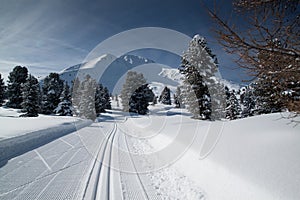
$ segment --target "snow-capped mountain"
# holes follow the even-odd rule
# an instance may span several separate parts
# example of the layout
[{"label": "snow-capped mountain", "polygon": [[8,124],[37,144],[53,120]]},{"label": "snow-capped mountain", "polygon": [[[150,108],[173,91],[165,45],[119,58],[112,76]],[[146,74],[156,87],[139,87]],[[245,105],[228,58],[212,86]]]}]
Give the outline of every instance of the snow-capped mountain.
[{"label": "snow-capped mountain", "polygon": [[64,80],[70,84],[77,76],[81,79],[85,77],[88,74],[93,78],[97,80],[105,86],[112,92],[116,83],[127,71],[132,69],[137,66],[150,63],[154,63],[154,61],[138,56],[130,55],[125,55],[118,58],[110,54],[104,54],[104,55],[84,63],[72,66],[60,72],[60,77]]},{"label": "snow-capped mountain", "polygon": [[81,80],[88,74],[95,79],[100,83],[107,87],[111,93],[115,94],[119,94],[121,90],[126,77],[127,71],[132,70],[136,71],[143,74],[149,84],[156,83],[160,83],[161,87],[165,85],[173,89],[179,84],[180,76],[177,69],[171,68],[167,68],[168,66],[156,63],[149,59],[138,56],[132,55],[125,55],[118,58],[110,54],[106,54],[92,60],[81,64],[75,65],[64,70],[60,73],[60,77],[64,80],[71,84],[73,80],[78,76]]}]

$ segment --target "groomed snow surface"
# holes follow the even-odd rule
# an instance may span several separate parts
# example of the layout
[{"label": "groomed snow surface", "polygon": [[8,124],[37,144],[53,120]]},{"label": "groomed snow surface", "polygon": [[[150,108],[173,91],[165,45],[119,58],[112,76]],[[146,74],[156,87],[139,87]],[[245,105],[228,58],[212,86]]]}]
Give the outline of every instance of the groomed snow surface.
[{"label": "groomed snow surface", "polygon": [[[216,122],[192,120],[186,110],[173,108],[169,106],[157,105],[150,107],[151,111],[150,115],[142,116],[125,114],[116,108],[98,118],[98,122],[93,123],[73,117],[43,116],[36,118],[18,118],[19,113],[14,110],[1,108],[0,113],[0,133],[2,138],[0,146],[10,141],[10,145],[18,149],[18,142],[21,136],[26,138],[26,142],[21,144],[30,147],[7,159],[1,157],[0,170],[0,199],[133,199],[180,199],[245,200],[249,199],[274,200],[285,199],[292,200],[300,199],[300,161],[299,157],[300,147],[300,127],[290,123],[289,119],[282,118],[288,113],[264,115],[232,121],[222,121]],[[55,136],[46,139],[46,134]]]}]

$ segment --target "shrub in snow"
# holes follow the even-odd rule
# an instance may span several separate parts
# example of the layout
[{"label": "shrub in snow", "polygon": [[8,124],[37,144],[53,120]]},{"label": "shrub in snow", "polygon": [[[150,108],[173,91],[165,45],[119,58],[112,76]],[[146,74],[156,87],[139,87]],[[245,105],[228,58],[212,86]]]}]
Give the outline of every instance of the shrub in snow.
[{"label": "shrub in snow", "polygon": [[23,100],[22,93],[22,84],[25,83],[28,75],[28,71],[26,67],[16,66],[10,74],[9,73],[8,80],[8,92],[7,90],[8,97],[8,101],[6,105],[9,107],[14,108],[22,108],[21,104]]},{"label": "shrub in snow", "polygon": [[27,113],[19,116],[21,117],[36,117],[38,116],[39,106],[39,83],[37,79],[34,76],[30,75],[29,75],[26,81],[22,86],[22,91],[23,91],[22,95],[23,99],[22,105],[21,103],[23,110]]}]

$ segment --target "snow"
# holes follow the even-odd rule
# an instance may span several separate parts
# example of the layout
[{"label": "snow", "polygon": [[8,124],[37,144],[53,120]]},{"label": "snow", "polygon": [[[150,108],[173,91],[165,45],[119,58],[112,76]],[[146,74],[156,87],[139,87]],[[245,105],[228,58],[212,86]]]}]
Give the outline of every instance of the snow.
[{"label": "snow", "polygon": [[106,65],[108,65],[112,62],[114,61],[115,57],[113,55],[107,54],[103,54],[103,55],[94,59],[89,61],[89,62],[83,64],[80,69],[86,69],[93,68],[100,62],[105,62],[106,64],[107,60],[109,64]]},{"label": "snow", "polygon": [[19,117],[19,115],[23,114],[19,111],[21,110],[0,107],[0,140],[8,138],[14,137],[28,133],[33,131],[37,131],[54,127],[69,123],[73,123],[81,119],[75,117],[53,116],[44,115],[40,114],[39,117],[29,118],[23,117]]},{"label": "snow", "polygon": [[57,138],[67,134],[81,128],[89,125],[92,122],[88,120],[83,120],[74,117],[52,116],[41,115],[38,117],[29,118],[23,117],[18,117],[20,114],[18,110],[14,109],[10,109],[0,108],[0,161],[11,158],[13,156],[21,154],[26,152],[36,147],[49,142]]},{"label": "snow", "polygon": [[[171,144],[176,142],[187,146],[190,144],[183,141],[176,141],[174,135],[191,133],[193,132],[197,133],[196,137],[191,146],[184,154],[175,161],[173,166],[186,176],[192,180],[204,191],[209,199],[270,199],[274,200],[279,199],[300,199],[300,193],[298,188],[300,181],[300,160],[298,155],[300,151],[299,143],[300,141],[300,127],[289,123],[291,121],[283,118],[282,115],[289,115],[286,113],[277,113],[232,121],[216,122],[201,122],[190,119],[184,115],[168,117],[164,130],[160,131],[160,134],[149,140],[150,144],[156,148],[156,150],[166,148]],[[189,126],[184,128],[182,134],[179,130],[185,123],[189,123]],[[176,110],[172,109],[164,112],[166,117],[168,112],[173,112]],[[155,127],[159,124],[151,124]],[[148,130],[154,127],[148,126]],[[173,126],[168,126],[169,122]],[[211,131],[214,129],[219,131]]]},{"label": "snow", "polygon": [[[191,115],[184,109],[178,109],[160,104],[149,106],[151,114],[143,116],[130,116],[115,107],[117,102],[112,101],[112,105],[115,109],[101,115],[97,123],[82,121],[76,124],[78,129],[74,128],[73,122],[80,119],[72,117],[50,116],[41,116],[37,118],[18,118],[18,110],[4,108],[0,108],[0,131],[1,135],[11,132],[8,136],[13,138],[0,141],[1,158],[16,156],[0,167],[0,199],[25,198],[58,198],[87,199],[95,195],[101,199],[110,194],[117,199],[181,199],[217,199],[223,200],[242,199],[275,200],[284,199],[295,200],[300,199],[300,161],[299,157],[300,147],[300,126],[295,126],[287,117],[290,113],[278,113],[263,115],[231,121],[204,121],[191,119]],[[163,89],[163,84],[156,84],[157,90]]]},{"label": "snow", "polygon": [[159,74],[159,76],[161,76],[175,81],[180,82],[182,81],[183,76],[179,71],[178,69],[168,68],[162,68],[162,70]]}]

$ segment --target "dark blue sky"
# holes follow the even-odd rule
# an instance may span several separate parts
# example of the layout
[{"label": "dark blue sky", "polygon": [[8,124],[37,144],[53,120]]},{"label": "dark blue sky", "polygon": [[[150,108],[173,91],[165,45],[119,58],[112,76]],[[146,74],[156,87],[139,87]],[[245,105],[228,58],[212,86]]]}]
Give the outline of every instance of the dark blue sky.
[{"label": "dark blue sky", "polygon": [[[224,53],[213,36],[212,28],[213,24],[206,12],[204,8],[201,7],[200,0],[187,0],[183,1],[169,0],[86,0],[1,0],[0,13],[0,67],[1,71],[5,76],[16,64],[24,65],[29,67],[31,72],[36,75],[45,75],[51,71],[59,71],[67,67],[81,62],[94,47],[104,40],[123,31],[130,29],[142,27],[161,27],[175,30],[183,33],[191,37],[197,33],[207,38],[209,45],[217,55],[220,62],[220,69],[224,78],[238,82],[241,80],[241,72],[229,69],[234,66],[231,56]],[[158,52],[152,51],[141,51],[135,53],[149,57],[157,62],[172,65],[177,65],[178,60],[170,61],[175,56],[162,55]],[[220,5],[224,12],[230,11],[230,6],[222,1]]]}]

